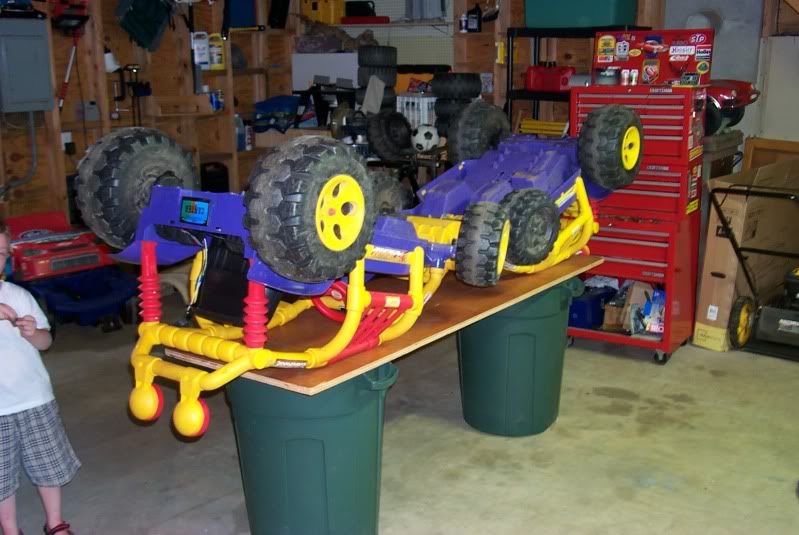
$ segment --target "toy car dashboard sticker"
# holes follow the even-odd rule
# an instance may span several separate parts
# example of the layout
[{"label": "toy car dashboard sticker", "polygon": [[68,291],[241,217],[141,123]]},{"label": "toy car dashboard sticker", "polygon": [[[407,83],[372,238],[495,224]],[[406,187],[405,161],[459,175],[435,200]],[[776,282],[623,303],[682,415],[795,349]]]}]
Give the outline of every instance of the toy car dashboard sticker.
[{"label": "toy car dashboard sticker", "polygon": [[632,57],[637,57],[641,55],[642,53],[642,51],[640,49],[636,48],[629,50],[629,56]]},{"label": "toy car dashboard sticker", "polygon": [[402,250],[395,249],[384,247],[374,246],[367,255],[366,258],[370,260],[382,261],[396,263],[405,263],[407,256],[407,252]]},{"label": "toy car dashboard sticker", "polygon": [[686,62],[690,59],[688,55],[673,55],[669,57],[669,61],[672,62]]},{"label": "toy car dashboard sticker", "polygon": [[669,47],[669,54],[673,56],[678,55],[684,55],[686,56],[695,54],[696,48],[695,46],[687,45],[678,45]]},{"label": "toy car dashboard sticker", "polygon": [[573,185],[559,196],[555,203],[558,207],[562,207],[565,203],[574,197],[576,193],[576,185]]},{"label": "toy car dashboard sticker", "polygon": [[642,78],[642,82],[645,84],[652,84],[658,79],[660,72],[660,67],[659,60],[655,59],[648,59],[643,61]]},{"label": "toy car dashboard sticker", "polygon": [[701,61],[697,63],[696,68],[697,72],[701,75],[706,74],[710,71],[710,63],[707,61]]},{"label": "toy car dashboard sticker", "polygon": [[696,60],[710,60],[712,53],[712,45],[700,45],[696,47]]}]

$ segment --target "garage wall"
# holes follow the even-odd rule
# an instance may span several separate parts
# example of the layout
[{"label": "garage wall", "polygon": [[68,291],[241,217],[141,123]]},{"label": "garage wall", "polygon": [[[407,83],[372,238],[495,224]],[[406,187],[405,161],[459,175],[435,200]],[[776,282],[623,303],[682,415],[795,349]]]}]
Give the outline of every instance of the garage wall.
[{"label": "garage wall", "polygon": [[712,78],[729,78],[755,81],[758,73],[758,54],[761,35],[763,8],[763,0],[670,0],[664,4],[666,28],[705,27],[702,20],[710,20],[716,31],[712,70]]},{"label": "garage wall", "polygon": [[799,37],[793,36],[768,37],[762,41],[762,58],[759,83],[764,95],[759,104],[759,116],[751,134],[761,137],[799,141],[799,107],[796,103],[797,91],[799,84]]},{"label": "garage wall", "polygon": [[366,29],[371,30],[378,41],[381,45],[394,46],[398,48],[398,62],[402,64],[446,64],[451,65],[453,61],[453,0],[446,0],[446,20],[442,22],[436,22],[428,24],[402,24],[405,14],[405,1],[397,0],[374,0],[376,15],[391,17],[392,24],[388,25],[358,26],[343,26],[344,30],[352,36],[356,36]]}]

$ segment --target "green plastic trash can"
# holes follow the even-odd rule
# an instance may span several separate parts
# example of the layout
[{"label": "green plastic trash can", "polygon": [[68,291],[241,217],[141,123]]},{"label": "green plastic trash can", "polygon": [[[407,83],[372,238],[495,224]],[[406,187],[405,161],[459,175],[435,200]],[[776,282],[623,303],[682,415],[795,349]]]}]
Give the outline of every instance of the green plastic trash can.
[{"label": "green plastic trash can", "polygon": [[572,297],[582,292],[582,283],[577,279],[572,279],[500,312],[492,315],[458,332],[458,346],[461,396],[464,419],[469,425],[482,432],[504,436],[526,436],[543,432],[553,424],[558,415],[569,306]]},{"label": "green plastic trash can", "polygon": [[399,370],[391,364],[385,365],[314,396],[307,396],[245,379],[239,379],[228,385],[228,395],[232,410],[244,490],[251,532],[255,535],[376,535],[378,521],[384,403],[387,390],[396,380]]}]

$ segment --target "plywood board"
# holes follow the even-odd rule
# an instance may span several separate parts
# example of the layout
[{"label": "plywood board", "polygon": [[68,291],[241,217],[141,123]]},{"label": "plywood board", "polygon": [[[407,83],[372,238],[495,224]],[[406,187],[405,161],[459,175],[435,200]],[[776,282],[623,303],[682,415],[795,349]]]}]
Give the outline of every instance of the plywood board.
[{"label": "plywood board", "polygon": [[793,159],[799,159],[799,142],[772,139],[758,138],[748,138],[745,143],[744,155],[742,167],[744,171],[784,160]]},{"label": "plywood board", "polygon": [[[312,370],[279,369],[271,368],[245,374],[246,378],[307,395],[314,395],[386,363],[397,359],[478,321],[591,269],[602,263],[602,258],[591,256],[577,256],[540,273],[531,275],[505,275],[497,286],[490,288],[478,288],[467,286],[449,274],[439,290],[426,306],[415,326],[407,333],[395,340],[369,351],[358,354],[326,367]],[[319,347],[332,337],[338,325],[324,318],[314,310],[310,310],[286,326],[272,330],[269,334],[269,347],[276,350],[297,350],[298,346]],[[170,356],[199,366],[213,368],[219,367],[219,362],[202,357],[173,350],[167,350]],[[382,279],[377,282],[380,290],[402,292],[401,281],[394,279]]]}]

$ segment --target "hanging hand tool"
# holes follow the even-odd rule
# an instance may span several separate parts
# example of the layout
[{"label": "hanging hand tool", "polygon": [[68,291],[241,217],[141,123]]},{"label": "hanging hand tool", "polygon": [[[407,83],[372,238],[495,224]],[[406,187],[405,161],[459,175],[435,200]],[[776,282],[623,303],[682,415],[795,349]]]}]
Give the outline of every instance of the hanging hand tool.
[{"label": "hanging hand tool", "polygon": [[64,79],[58,92],[58,108],[60,112],[63,108],[65,98],[68,90],[71,74],[75,61],[78,44],[80,37],[80,32],[76,29],[73,34],[73,44],[70,53],[70,55],[66,70]]}]

